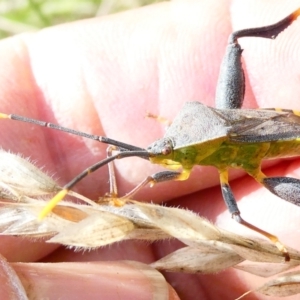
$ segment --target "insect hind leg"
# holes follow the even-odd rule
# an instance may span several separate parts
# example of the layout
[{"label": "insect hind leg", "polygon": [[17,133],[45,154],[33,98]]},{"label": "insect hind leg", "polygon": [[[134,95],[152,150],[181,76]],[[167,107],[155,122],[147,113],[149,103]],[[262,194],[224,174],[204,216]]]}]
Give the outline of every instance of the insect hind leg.
[{"label": "insect hind leg", "polygon": [[272,193],[284,200],[294,204],[300,206],[300,180],[292,177],[268,177],[259,170],[248,172],[247,172],[257,180],[260,183]]},{"label": "insect hind leg", "polygon": [[[263,230],[249,223],[242,218],[235,199],[230,186],[228,182],[228,170],[219,170],[221,187],[223,198],[228,209],[232,216],[234,220],[248,228],[261,234],[268,238],[269,240],[275,244],[278,249],[283,255],[285,257],[285,261],[289,261],[290,259],[289,253],[283,243],[281,243],[279,239],[274,235]],[[263,178],[265,176],[259,171],[259,178]]]},{"label": "insect hind leg", "polygon": [[266,177],[259,181],[271,192],[284,200],[285,200],[296,205],[300,206],[300,180],[295,178],[289,177]]}]

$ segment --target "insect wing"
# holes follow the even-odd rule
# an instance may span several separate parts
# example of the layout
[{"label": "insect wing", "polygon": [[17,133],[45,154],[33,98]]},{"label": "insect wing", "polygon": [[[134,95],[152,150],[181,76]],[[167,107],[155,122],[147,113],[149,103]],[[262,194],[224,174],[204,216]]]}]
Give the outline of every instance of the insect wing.
[{"label": "insect wing", "polygon": [[282,140],[292,140],[298,138],[300,135],[300,117],[290,112],[280,112],[265,110],[223,110],[222,114],[230,124],[229,139],[230,141],[244,143],[249,143],[270,142]]}]

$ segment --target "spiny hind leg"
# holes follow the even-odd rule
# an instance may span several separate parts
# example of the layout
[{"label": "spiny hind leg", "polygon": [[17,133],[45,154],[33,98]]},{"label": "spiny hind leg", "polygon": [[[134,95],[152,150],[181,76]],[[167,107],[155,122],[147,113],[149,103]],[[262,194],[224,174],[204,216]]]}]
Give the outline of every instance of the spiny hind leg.
[{"label": "spiny hind leg", "polygon": [[256,180],[267,188],[270,192],[287,201],[296,205],[300,206],[300,180],[295,178],[289,177],[268,177],[260,171],[259,171],[255,174],[251,174]]},{"label": "spiny hind leg", "polygon": [[251,224],[246,221],[242,218],[235,199],[230,186],[228,182],[228,170],[221,170],[220,171],[219,170],[221,187],[223,198],[228,209],[231,214],[233,219],[239,223],[247,227],[252,230],[257,232],[263,235],[273,242],[285,258],[286,261],[289,261],[290,259],[289,255],[285,246],[281,243],[277,237]]}]

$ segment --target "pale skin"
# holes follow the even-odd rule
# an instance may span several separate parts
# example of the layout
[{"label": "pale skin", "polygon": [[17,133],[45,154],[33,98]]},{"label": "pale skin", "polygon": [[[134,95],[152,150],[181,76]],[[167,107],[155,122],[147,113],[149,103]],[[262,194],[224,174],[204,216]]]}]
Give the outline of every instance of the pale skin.
[{"label": "pale skin", "polygon": [[[148,111],[172,119],[185,101],[197,100],[213,107],[215,88],[220,64],[228,36],[233,30],[264,25],[278,21],[300,6],[300,1],[258,1],[216,1],[174,1],[104,18],[93,19],[65,25],[0,41],[0,91],[1,111],[49,121],[82,131],[106,136],[142,147],[146,146],[163,135],[163,125],[144,118]],[[245,108],[280,107],[300,110],[299,70],[300,40],[294,38],[300,31],[299,19],[273,42],[255,38],[240,40],[244,50],[247,84]],[[7,120],[0,120],[1,148],[30,157],[51,174],[56,174],[60,184],[64,184],[88,166],[105,156],[105,145],[46,129]],[[0,251],[10,261],[53,261],[58,262],[135,260],[148,263],[158,259],[178,248],[179,242],[168,242],[149,244],[132,241],[115,245],[82,255],[66,249],[47,245],[42,242],[35,243],[22,239],[1,237]],[[167,202],[171,205],[189,208],[229,230],[243,234],[254,234],[232,221],[227,212],[221,196],[217,173],[213,168],[196,168],[189,180],[181,183],[165,183],[140,192],[137,198],[144,201]],[[296,249],[300,249],[298,234],[300,208],[281,200],[258,185],[253,179],[236,170],[231,177],[237,179],[231,184],[243,216],[248,221],[278,236],[283,243]],[[216,275],[190,275],[166,272],[165,278],[176,290],[181,299],[190,299],[197,294],[202,299],[232,299],[264,283],[260,278],[236,271],[228,270]],[[148,175],[156,171],[149,163],[135,157],[124,161],[117,168],[120,196],[125,194]],[[93,200],[107,192],[107,172],[104,168],[78,185],[77,190]],[[300,178],[299,160],[291,159],[275,163],[264,171],[269,175],[288,176]],[[105,273],[95,275],[95,290],[99,289],[100,296],[104,289],[116,290],[114,284],[97,285],[97,278],[106,278]],[[58,279],[67,285],[71,285],[73,278],[67,273],[62,273]],[[83,273],[90,267],[86,264],[81,264],[78,273]],[[139,287],[143,291],[148,284],[146,279]],[[69,296],[80,293],[69,287]],[[110,266],[118,271],[119,265],[111,261]],[[266,299],[262,296],[251,296],[246,299]],[[107,278],[110,283],[120,278]],[[169,299],[176,299],[176,295],[171,293]],[[53,297],[51,288],[46,296]],[[146,297],[151,297],[151,289]]]}]

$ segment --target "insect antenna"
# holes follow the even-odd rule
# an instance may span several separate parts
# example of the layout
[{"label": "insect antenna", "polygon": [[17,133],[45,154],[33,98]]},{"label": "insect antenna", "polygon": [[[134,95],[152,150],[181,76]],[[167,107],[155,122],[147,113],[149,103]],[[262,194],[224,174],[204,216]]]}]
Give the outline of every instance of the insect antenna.
[{"label": "insect antenna", "polygon": [[50,201],[41,212],[38,219],[43,219],[57,204],[60,201],[67,195],[70,190],[75,185],[85,177],[97,170],[103,166],[110,163],[116,159],[121,159],[127,157],[132,157],[134,156],[149,160],[149,154],[147,150],[139,147],[135,146],[102,136],[90,134],[72,129],[58,125],[53,123],[47,122],[25,117],[20,115],[0,113],[0,118],[14,120],[49,128],[60,131],[79,136],[114,146],[113,149],[118,151],[118,153],[114,155],[110,155],[105,159],[98,162],[84,170],[65,185],[63,187]]},{"label": "insect antenna", "polygon": [[42,121],[13,114],[10,114],[0,113],[0,118],[7,119],[9,119],[19,121],[27,123],[31,123],[38,126],[50,128],[56,130],[65,132],[70,134],[79,136],[100,142],[118,147],[120,151],[126,150],[127,151],[141,151],[145,150],[145,149],[125,143],[106,137],[97,135],[90,134],[72,129],[58,125],[53,123]]},{"label": "insect antenna", "polygon": [[145,149],[141,151],[121,151],[118,153],[114,155],[110,156],[105,159],[100,161],[89,167],[83,171],[75,177],[72,180],[62,187],[62,190],[57,193],[47,204],[43,210],[40,213],[38,218],[41,220],[56,206],[58,202],[62,200],[68,193],[71,188],[85,177],[94,172],[103,166],[107,164],[108,164],[116,159],[120,159],[128,157],[133,157],[133,156],[147,159],[149,158],[149,154]]}]

